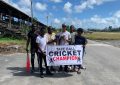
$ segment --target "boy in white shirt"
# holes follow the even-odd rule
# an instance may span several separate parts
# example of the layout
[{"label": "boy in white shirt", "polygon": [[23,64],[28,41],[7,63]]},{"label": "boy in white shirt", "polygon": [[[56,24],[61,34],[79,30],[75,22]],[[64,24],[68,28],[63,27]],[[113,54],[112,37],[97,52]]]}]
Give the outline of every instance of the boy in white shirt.
[{"label": "boy in white shirt", "polygon": [[51,75],[53,74],[49,71],[46,60],[46,54],[45,53],[47,41],[46,42],[46,37],[44,36],[45,34],[45,29],[43,26],[40,30],[40,32],[36,39],[36,43],[38,44],[38,51],[39,61],[40,73],[40,77],[43,78],[44,77],[43,74],[42,61],[43,59],[45,64],[46,70],[46,74]]}]

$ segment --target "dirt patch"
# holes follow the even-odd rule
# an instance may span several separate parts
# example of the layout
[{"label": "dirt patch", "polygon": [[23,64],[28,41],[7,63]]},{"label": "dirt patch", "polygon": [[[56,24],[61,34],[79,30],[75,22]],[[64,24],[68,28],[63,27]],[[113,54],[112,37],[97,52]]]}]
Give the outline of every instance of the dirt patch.
[{"label": "dirt patch", "polygon": [[25,49],[25,47],[21,45],[17,45],[13,43],[8,43],[10,44],[0,44],[0,54],[5,54],[14,53],[18,53],[16,52],[22,53],[26,52]]}]

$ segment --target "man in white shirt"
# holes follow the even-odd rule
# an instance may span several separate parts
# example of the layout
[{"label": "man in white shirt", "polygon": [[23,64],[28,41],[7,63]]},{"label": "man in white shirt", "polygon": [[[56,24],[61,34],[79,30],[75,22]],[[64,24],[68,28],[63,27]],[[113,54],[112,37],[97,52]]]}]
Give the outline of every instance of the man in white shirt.
[{"label": "man in white shirt", "polygon": [[45,52],[46,48],[47,40],[46,42],[46,37],[44,36],[45,34],[45,29],[43,26],[40,30],[40,32],[37,38],[36,37],[36,42],[38,45],[38,51],[39,61],[40,73],[40,77],[43,78],[44,77],[43,74],[42,61],[43,59],[45,64],[46,70],[46,74],[51,75],[53,74],[49,71],[49,70],[47,65]]},{"label": "man in white shirt", "polygon": [[[59,33],[59,45],[69,45],[70,41],[71,41],[71,37],[70,33],[66,30],[66,25],[64,24],[62,24],[62,32]],[[64,71],[67,72],[68,72],[68,66],[66,64],[64,67]],[[60,66],[59,71],[62,71],[63,70],[62,66]]]},{"label": "man in white shirt", "polygon": [[59,33],[60,41],[59,40],[59,45],[69,45],[71,37],[70,32],[69,33],[66,29],[66,25],[64,24],[62,24],[62,32]]}]

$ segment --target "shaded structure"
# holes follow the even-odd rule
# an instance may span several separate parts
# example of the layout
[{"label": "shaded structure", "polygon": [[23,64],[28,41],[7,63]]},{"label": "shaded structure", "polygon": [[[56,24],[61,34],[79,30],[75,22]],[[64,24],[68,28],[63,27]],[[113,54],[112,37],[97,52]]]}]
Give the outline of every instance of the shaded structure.
[{"label": "shaded structure", "polygon": [[[13,35],[13,33],[18,34],[23,34],[21,33],[25,34],[27,32],[25,31],[29,29],[31,24],[31,20],[32,18],[28,15],[19,10],[12,6],[1,0],[0,1],[0,35],[4,35],[9,33]],[[40,27],[43,26],[48,27],[42,23],[41,23],[38,21],[34,19],[33,20],[36,25],[36,26]]]}]

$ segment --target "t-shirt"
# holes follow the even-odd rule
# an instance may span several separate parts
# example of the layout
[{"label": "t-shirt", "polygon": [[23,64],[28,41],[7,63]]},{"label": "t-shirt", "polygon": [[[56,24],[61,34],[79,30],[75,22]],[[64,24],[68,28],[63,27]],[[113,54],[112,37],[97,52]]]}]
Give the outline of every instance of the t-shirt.
[{"label": "t-shirt", "polygon": [[[44,37],[46,36],[42,37],[39,35],[36,39],[36,43],[40,44],[39,45],[39,47],[42,51],[43,52],[45,52],[46,48],[46,37]],[[38,50],[38,52],[40,52],[39,48]]]},{"label": "t-shirt", "polygon": [[[61,38],[59,42],[60,45],[69,45],[69,43],[66,40],[69,40],[71,37],[70,33],[68,31],[62,32],[59,33],[59,36]],[[64,37],[65,39],[62,38],[61,37]],[[65,40],[65,39],[67,39]]]},{"label": "t-shirt", "polygon": [[71,34],[71,44],[74,44],[75,42],[75,37],[77,33],[75,32],[69,34]]},{"label": "t-shirt", "polygon": [[30,31],[27,36],[28,36],[29,40],[30,38],[31,49],[37,49],[37,46],[36,39],[38,35],[31,31]]},{"label": "t-shirt", "polygon": [[75,38],[75,45],[84,45],[88,42],[87,41],[85,37],[76,35]]},{"label": "t-shirt", "polygon": [[[45,34],[46,38],[47,43],[48,42],[55,39],[55,33],[50,34],[48,33]],[[53,42],[48,45],[54,45],[54,42]]]}]

